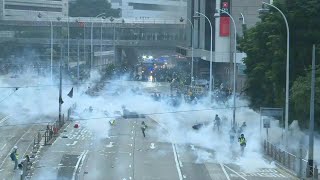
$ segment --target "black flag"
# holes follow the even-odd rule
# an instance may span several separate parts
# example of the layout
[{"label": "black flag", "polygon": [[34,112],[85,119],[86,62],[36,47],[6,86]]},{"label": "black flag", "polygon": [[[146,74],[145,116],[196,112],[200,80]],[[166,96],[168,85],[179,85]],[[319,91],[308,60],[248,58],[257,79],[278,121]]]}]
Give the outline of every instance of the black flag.
[{"label": "black flag", "polygon": [[61,104],[65,103],[64,102],[61,96],[59,98],[59,103]]},{"label": "black flag", "polygon": [[72,88],[68,94],[67,94],[71,99],[73,96],[73,86]]}]

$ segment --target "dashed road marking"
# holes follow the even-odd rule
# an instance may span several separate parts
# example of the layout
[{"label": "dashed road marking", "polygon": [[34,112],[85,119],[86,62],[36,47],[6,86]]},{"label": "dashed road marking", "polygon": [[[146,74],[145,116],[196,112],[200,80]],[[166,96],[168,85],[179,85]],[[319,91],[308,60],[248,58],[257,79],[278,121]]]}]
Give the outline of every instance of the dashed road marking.
[{"label": "dashed road marking", "polygon": [[72,146],[76,145],[78,141],[75,141],[71,144],[65,144],[68,146]]},{"label": "dashed road marking", "polygon": [[109,142],[109,144],[105,146],[108,148],[110,148],[114,146],[114,142]]},{"label": "dashed road marking", "polygon": [[153,143],[151,143],[150,146],[151,149],[155,149],[155,144]]},{"label": "dashed road marking", "polygon": [[4,149],[7,144],[3,144],[5,145],[1,148],[1,151]]}]

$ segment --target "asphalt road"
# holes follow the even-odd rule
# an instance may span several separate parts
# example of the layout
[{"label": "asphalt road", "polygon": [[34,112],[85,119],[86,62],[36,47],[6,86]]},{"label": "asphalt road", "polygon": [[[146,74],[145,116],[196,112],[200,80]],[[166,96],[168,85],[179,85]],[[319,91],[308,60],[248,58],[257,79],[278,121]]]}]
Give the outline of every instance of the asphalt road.
[{"label": "asphalt road", "polygon": [[[135,179],[140,180],[180,180],[184,179],[197,180],[231,179],[233,180],[242,179],[246,180],[265,179],[295,179],[283,171],[277,168],[267,169],[260,169],[255,172],[246,173],[238,166],[234,164],[223,164],[211,162],[197,162],[197,156],[194,152],[197,147],[188,144],[180,144],[178,145],[167,142],[163,142],[158,138],[159,126],[156,122],[151,119],[148,118],[144,119],[120,119],[116,120],[116,124],[112,126],[109,132],[109,137],[98,137],[87,128],[86,122],[82,122],[79,128],[74,128],[72,123],[66,128],[66,132],[61,135],[53,145],[43,152],[34,170],[34,174],[32,179],[71,179],[76,178],[86,180],[94,179],[127,180]],[[142,120],[144,120],[148,126],[145,139],[143,136],[140,127]],[[164,129],[162,133],[166,133]],[[100,121],[105,123],[106,121]]]},{"label": "asphalt road", "polygon": [[29,153],[31,148],[34,141],[34,138],[38,131],[44,127],[40,125],[36,125],[14,126],[12,121],[14,121],[13,117],[6,115],[1,115],[0,120],[0,179],[19,179],[20,174],[20,170],[13,170],[14,166],[14,162],[11,160],[10,155],[14,146],[18,146],[18,161],[19,163],[24,156]]}]

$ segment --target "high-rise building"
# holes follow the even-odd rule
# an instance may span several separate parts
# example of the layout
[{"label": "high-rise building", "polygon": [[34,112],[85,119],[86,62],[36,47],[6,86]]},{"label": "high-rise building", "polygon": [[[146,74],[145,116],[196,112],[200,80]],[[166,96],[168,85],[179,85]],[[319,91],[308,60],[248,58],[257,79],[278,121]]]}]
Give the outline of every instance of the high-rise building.
[{"label": "high-rise building", "polygon": [[[238,36],[242,37],[243,27],[249,28],[255,25],[259,20],[258,10],[261,6],[263,0],[187,0],[187,18],[193,23],[194,29],[192,30],[189,21],[184,21],[188,24],[187,29],[187,40],[188,44],[184,47],[177,47],[177,52],[183,54],[191,59],[192,51],[192,43],[194,47],[194,55],[196,63],[194,72],[194,77],[197,79],[209,79],[210,45],[212,41],[213,59],[213,67],[212,71],[213,77],[213,83],[217,88],[222,83],[228,87],[232,87],[233,72],[234,52],[234,26],[231,19],[226,13],[220,12],[219,17],[215,16],[216,9],[222,9],[231,14],[235,21]],[[236,70],[237,78],[237,90],[240,91],[243,87],[245,78],[242,70],[245,68],[242,60],[245,54],[236,52],[237,72]],[[211,35],[210,25],[207,19],[203,16],[196,13],[197,12],[201,13],[207,16],[212,25],[212,40]]]},{"label": "high-rise building", "polygon": [[67,17],[68,15],[68,0],[0,0],[0,8],[1,6],[0,15],[0,19],[5,20],[33,20],[37,19],[38,13],[42,14],[43,18],[49,18],[54,19],[58,17]]},{"label": "high-rise building", "polygon": [[155,0],[151,1],[141,0],[110,0],[111,4],[112,4],[112,8],[119,9],[117,8],[121,9],[121,16],[124,18],[154,18],[171,19],[183,17],[186,17],[187,0]]}]

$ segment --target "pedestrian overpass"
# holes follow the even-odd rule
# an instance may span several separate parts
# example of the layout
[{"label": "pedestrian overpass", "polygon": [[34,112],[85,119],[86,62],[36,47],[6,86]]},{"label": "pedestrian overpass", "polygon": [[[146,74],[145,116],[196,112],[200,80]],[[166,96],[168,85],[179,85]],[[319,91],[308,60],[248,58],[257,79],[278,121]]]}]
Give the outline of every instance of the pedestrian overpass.
[{"label": "pedestrian overpass", "polygon": [[[54,49],[63,46],[68,52],[78,48],[88,59],[92,54],[102,51],[114,50],[114,57],[116,61],[121,61],[121,52],[124,51],[142,48],[145,49],[170,49],[174,50],[177,45],[185,44],[186,35],[185,28],[185,22],[180,22],[179,18],[173,19],[156,19],[116,18],[106,18],[108,19],[80,17],[58,18],[53,19],[42,17],[44,18],[36,18],[32,21],[4,20],[0,20],[0,43],[7,42],[12,42],[24,46],[38,46],[47,48],[51,48],[51,42]],[[3,32],[7,32],[7,36]]]}]

